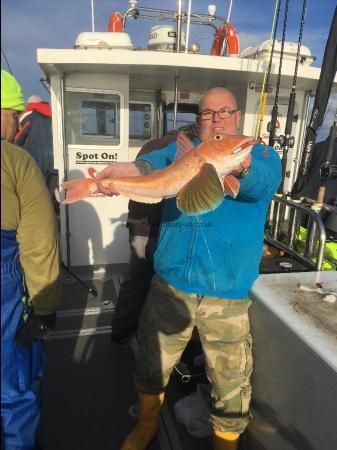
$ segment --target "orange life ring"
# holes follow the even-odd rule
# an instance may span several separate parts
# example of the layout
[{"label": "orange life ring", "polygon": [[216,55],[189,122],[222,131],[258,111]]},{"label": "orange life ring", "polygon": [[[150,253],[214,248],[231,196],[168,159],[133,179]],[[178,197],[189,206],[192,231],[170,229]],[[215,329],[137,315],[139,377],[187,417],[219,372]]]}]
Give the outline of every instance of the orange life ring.
[{"label": "orange life ring", "polygon": [[214,56],[221,56],[221,51],[224,40],[226,40],[226,51],[227,55],[232,56],[238,56],[239,52],[239,38],[237,34],[235,29],[232,24],[228,22],[228,23],[221,25],[218,29],[215,35],[210,54]]},{"label": "orange life ring", "polygon": [[122,32],[123,30],[123,19],[122,15],[118,12],[115,12],[111,14],[109,21],[108,28],[108,32]]},{"label": "orange life ring", "polygon": [[226,24],[222,24],[218,29],[216,32],[212,46],[210,54],[213,56],[220,56],[222,45],[226,35]]},{"label": "orange life ring", "polygon": [[238,56],[239,52],[239,38],[233,25],[229,23],[227,23],[227,34],[226,38],[227,42],[227,52],[229,56]]}]

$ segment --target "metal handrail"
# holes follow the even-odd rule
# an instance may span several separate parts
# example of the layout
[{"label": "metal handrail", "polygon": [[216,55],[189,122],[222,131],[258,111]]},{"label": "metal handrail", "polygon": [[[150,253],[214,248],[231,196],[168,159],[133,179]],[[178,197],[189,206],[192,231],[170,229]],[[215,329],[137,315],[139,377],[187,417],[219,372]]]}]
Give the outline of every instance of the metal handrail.
[{"label": "metal handrail", "polygon": [[[176,53],[181,53],[181,29],[182,23],[187,23],[197,25],[211,26],[216,34],[217,28],[214,24],[215,21],[219,21],[225,24],[227,23],[225,19],[220,16],[205,14],[197,14],[190,11],[186,12],[181,11],[181,3],[179,3],[179,11],[166,9],[143,7],[134,6],[127,9],[123,17],[123,28],[125,28],[127,20],[131,18],[137,19],[142,18],[163,21],[163,20],[177,23],[176,49]],[[173,128],[176,129],[178,105],[178,92],[179,76],[176,74],[175,81],[174,113],[173,116]],[[141,12],[150,13],[156,13],[155,14],[141,14]],[[195,20],[190,20],[192,16]]]},{"label": "metal handrail", "polygon": [[[177,20],[177,10],[169,10],[156,8],[140,7],[135,6],[127,9],[123,17],[123,29],[126,25],[126,21],[131,18],[142,18],[156,20],[166,20],[176,22]],[[197,14],[191,12],[190,16],[194,18],[200,20],[191,20],[192,24],[210,26],[216,30],[218,28],[212,23],[218,20],[224,23],[228,23],[223,17],[214,15],[204,14]],[[181,12],[181,19],[183,23],[187,22],[188,12]],[[152,15],[140,14],[141,11],[153,13],[157,13],[157,15]]]},{"label": "metal handrail", "polygon": [[[270,215],[270,233],[265,232],[265,241],[270,244],[286,252],[310,269],[319,271],[322,269],[326,239],[326,232],[320,214],[309,206],[308,206],[292,200],[283,195],[278,194],[273,197]],[[296,235],[299,229],[300,212],[305,213],[308,217],[307,237],[305,243],[305,249],[303,255],[296,250]],[[313,255],[317,258],[315,263],[312,261]],[[317,241],[318,243],[317,256],[315,250]],[[285,236],[279,236],[283,232]]]}]

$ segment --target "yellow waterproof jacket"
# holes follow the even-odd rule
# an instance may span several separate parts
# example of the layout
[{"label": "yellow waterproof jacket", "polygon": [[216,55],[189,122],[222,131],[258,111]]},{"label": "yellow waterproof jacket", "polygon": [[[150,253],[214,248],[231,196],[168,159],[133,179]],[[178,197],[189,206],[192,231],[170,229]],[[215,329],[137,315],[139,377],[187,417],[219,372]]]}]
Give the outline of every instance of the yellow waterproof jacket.
[{"label": "yellow waterproof jacket", "polygon": [[[328,242],[325,246],[325,250],[324,254],[333,258],[337,261],[337,242]],[[297,236],[298,242],[298,250],[304,250],[304,242],[306,241],[307,233],[307,229],[301,226]],[[336,265],[329,261],[325,259],[323,259],[322,271],[323,270],[336,270]],[[314,256],[313,261],[316,261],[316,258]]]}]

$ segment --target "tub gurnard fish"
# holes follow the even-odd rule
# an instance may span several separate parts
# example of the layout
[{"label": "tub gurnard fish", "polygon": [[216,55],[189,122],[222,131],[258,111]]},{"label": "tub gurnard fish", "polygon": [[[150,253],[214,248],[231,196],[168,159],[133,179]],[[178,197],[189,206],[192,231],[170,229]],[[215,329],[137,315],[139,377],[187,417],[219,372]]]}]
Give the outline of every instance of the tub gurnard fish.
[{"label": "tub gurnard fish", "polygon": [[[157,203],[164,199],[176,197],[177,206],[180,211],[189,215],[196,215],[205,213],[216,208],[227,194],[235,198],[239,192],[240,184],[239,179],[230,174],[240,163],[246,159],[254,144],[258,142],[247,136],[229,136],[215,135],[213,138],[199,145],[166,168],[152,171],[150,174],[130,177],[116,177],[99,180],[103,187],[108,188],[134,201],[145,203]],[[60,186],[67,190],[66,198],[62,203],[69,204],[90,196],[99,189],[94,177],[67,181]]]}]

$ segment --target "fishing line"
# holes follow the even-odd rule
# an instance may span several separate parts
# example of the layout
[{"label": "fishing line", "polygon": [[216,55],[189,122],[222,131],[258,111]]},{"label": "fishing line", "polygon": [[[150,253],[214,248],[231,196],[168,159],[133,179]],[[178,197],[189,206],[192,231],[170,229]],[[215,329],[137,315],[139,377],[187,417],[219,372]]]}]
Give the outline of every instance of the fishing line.
[{"label": "fishing line", "polygon": [[334,109],[334,104],[337,100],[337,96],[334,98],[330,98],[328,106],[326,111],[324,117],[322,125],[318,128],[318,132],[319,131],[327,117],[330,113],[330,110],[333,109]]},{"label": "fishing line", "polygon": [[5,53],[2,47],[1,46],[1,51],[7,64],[9,71],[12,75],[13,75],[13,74],[8,61],[6,57]]},{"label": "fishing line", "polygon": [[199,217],[197,215],[196,217],[196,221],[198,222],[199,228],[203,237],[206,247],[209,257],[211,266],[213,283],[213,292],[215,292],[215,278],[213,262],[211,255],[210,250],[208,246],[206,238],[202,229],[202,222],[199,221]]}]

